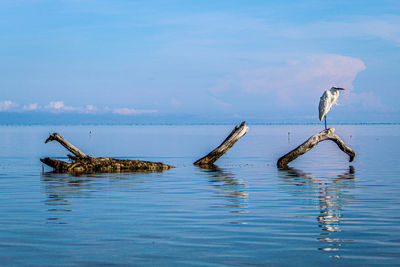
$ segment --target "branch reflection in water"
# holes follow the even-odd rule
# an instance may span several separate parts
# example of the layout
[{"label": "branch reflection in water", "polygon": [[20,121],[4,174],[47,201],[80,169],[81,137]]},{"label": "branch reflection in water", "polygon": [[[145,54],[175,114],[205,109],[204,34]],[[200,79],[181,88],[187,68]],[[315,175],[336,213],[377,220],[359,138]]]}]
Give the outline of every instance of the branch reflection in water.
[{"label": "branch reflection in water", "polygon": [[[214,193],[216,194],[218,198],[222,198],[228,201],[228,203],[221,205],[212,205],[213,208],[228,208],[230,213],[243,214],[247,213],[248,204],[248,200],[247,185],[243,180],[236,178],[234,174],[230,170],[226,168],[221,168],[213,164],[209,165],[205,165],[199,166],[201,171],[209,176],[209,181],[210,185],[217,189]],[[232,221],[228,223],[232,224],[246,224],[242,219],[239,221]]]},{"label": "branch reflection in water", "polygon": [[144,173],[121,173],[99,174],[91,174],[78,176],[74,176],[70,174],[63,174],[52,172],[43,172],[41,178],[47,198],[44,201],[45,205],[49,206],[47,209],[49,215],[46,223],[51,224],[68,224],[68,222],[64,219],[69,216],[66,214],[74,211],[72,203],[74,199],[112,198],[117,196],[113,193],[128,190],[136,190],[129,185],[141,183],[140,180],[135,179]]},{"label": "branch reflection in water", "polygon": [[344,173],[333,178],[314,178],[309,174],[297,169],[291,168],[284,170],[280,170],[280,176],[287,185],[295,186],[295,190],[289,190],[292,196],[307,201],[298,201],[305,205],[309,205],[311,197],[312,203],[318,203],[319,212],[320,214],[317,218],[318,225],[322,231],[317,239],[325,244],[317,249],[319,250],[333,252],[330,256],[336,258],[341,257],[339,252],[344,243],[354,241],[341,238],[344,234],[340,234],[341,230],[340,224],[343,223],[342,214],[343,207],[347,199],[352,197],[350,190],[354,188],[355,169],[352,165]]}]

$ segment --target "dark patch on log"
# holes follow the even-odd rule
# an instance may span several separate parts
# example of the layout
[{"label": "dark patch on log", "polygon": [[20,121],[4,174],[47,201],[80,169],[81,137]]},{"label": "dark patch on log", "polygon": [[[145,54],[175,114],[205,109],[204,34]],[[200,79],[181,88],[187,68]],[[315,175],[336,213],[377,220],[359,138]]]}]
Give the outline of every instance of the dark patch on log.
[{"label": "dark patch on log", "polygon": [[355,156],[355,152],[349,147],[334,133],[335,129],[333,128],[328,128],[330,129],[324,130],[317,134],[312,136],[306,141],[302,144],[290,152],[286,154],[279,159],[277,163],[278,168],[282,168],[284,169],[288,168],[288,163],[289,163],[310,150],[317,145],[320,141],[330,140],[336,143],[341,150],[345,153],[349,155],[349,162],[353,161]]},{"label": "dark patch on log", "polygon": [[53,168],[57,172],[67,172],[71,164],[58,160],[56,160],[52,158],[47,157],[39,160],[41,161],[41,162]]},{"label": "dark patch on log", "polygon": [[208,165],[212,166],[215,161],[216,161],[223,155],[242,137],[247,133],[249,129],[246,125],[246,121],[242,122],[240,126],[236,126],[233,130],[228,136],[219,146],[204,157],[194,162],[194,165]]},{"label": "dark patch on log", "polygon": [[57,133],[52,133],[45,142],[57,141],[76,156],[68,155],[69,159],[73,162],[69,163],[51,158],[46,158],[40,159],[43,163],[53,168],[55,172],[64,173],[82,174],[85,173],[97,173],[120,172],[150,172],[167,170],[175,167],[158,162],[153,162],[137,160],[119,159],[112,158],[92,157],[87,155],[74,146]]}]

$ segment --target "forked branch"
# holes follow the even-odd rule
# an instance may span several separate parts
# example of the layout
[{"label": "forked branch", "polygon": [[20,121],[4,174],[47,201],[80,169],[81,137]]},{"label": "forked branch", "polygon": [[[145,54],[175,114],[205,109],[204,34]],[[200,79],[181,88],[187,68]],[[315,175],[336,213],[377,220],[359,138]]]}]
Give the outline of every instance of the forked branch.
[{"label": "forked branch", "polygon": [[349,147],[334,133],[335,129],[333,128],[328,128],[330,129],[324,130],[317,134],[312,136],[306,141],[302,144],[290,152],[286,154],[279,159],[277,163],[278,168],[287,168],[289,163],[310,150],[317,145],[320,141],[330,140],[336,143],[341,150],[345,153],[349,155],[349,162],[353,161],[355,156],[355,152]]}]

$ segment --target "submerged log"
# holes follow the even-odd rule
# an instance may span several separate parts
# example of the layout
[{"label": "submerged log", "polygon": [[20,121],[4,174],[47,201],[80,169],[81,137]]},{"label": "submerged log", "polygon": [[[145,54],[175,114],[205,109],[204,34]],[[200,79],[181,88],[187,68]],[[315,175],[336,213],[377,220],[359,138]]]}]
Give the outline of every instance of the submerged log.
[{"label": "submerged log", "polygon": [[317,145],[320,141],[330,140],[336,143],[341,150],[345,153],[349,155],[349,162],[353,161],[355,156],[355,152],[349,147],[334,133],[335,129],[333,127],[328,129],[324,130],[319,133],[312,136],[306,141],[302,144],[290,152],[286,154],[279,159],[277,163],[278,168],[287,168],[289,163],[310,150]]},{"label": "submerged log", "polygon": [[74,146],[57,133],[52,133],[45,142],[56,141],[58,142],[75,155],[68,155],[69,159],[73,162],[69,163],[51,158],[48,157],[41,159],[41,162],[53,168],[55,172],[80,174],[85,173],[95,173],[118,172],[126,172],[133,171],[138,172],[143,171],[160,171],[167,170],[175,167],[158,162],[153,162],[137,160],[119,159],[112,158],[92,157],[87,155]]},{"label": "submerged log", "polygon": [[228,136],[219,146],[204,157],[194,162],[194,165],[211,165],[216,161],[223,155],[242,137],[247,133],[249,129],[246,125],[246,121],[242,122],[240,126],[236,126],[233,130]]}]

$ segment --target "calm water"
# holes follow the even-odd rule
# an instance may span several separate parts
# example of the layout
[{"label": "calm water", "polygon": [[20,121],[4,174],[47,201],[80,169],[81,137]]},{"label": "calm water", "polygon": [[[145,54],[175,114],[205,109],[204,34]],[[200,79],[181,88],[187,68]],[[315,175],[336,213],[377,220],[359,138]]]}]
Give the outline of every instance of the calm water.
[{"label": "calm water", "polygon": [[[335,126],[336,132],[357,154],[354,163],[330,141],[323,142],[311,151],[291,164],[293,168],[287,171],[280,171],[275,166],[277,159],[320,130],[321,126],[264,126],[250,125],[250,132],[219,160],[215,169],[202,169],[191,164],[218,145],[234,126],[68,126],[0,127],[0,265],[70,265],[230,266],[301,265],[400,265],[400,125]],[[65,159],[67,151],[55,142],[44,144],[49,132],[57,131],[87,154],[159,161],[178,167],[162,173],[129,173],[74,176],[63,174],[52,174],[46,166],[43,172],[40,157],[50,156]]]}]

